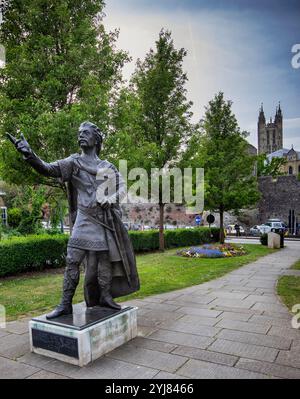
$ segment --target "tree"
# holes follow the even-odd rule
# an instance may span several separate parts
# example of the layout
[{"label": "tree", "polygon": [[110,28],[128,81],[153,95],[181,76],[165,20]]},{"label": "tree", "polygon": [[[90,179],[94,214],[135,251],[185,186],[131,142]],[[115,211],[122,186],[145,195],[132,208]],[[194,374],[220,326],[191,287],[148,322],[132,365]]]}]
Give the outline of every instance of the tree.
[{"label": "tree", "polygon": [[270,176],[274,177],[278,176],[283,175],[285,174],[282,168],[287,162],[286,158],[273,157],[270,162],[266,154],[260,154],[258,157],[257,168],[257,172],[258,176]]},{"label": "tree", "polygon": [[[130,86],[123,91],[116,108],[115,119],[116,137],[121,138],[121,143],[127,143],[127,149],[128,159],[134,160],[135,166],[142,167],[147,170],[149,177],[152,167],[161,170],[166,167],[173,167],[179,164],[180,156],[183,146],[187,141],[194,128],[191,121],[192,114],[190,110],[192,103],[188,101],[186,96],[187,92],[186,88],[187,76],[183,71],[183,60],[186,55],[186,50],[182,48],[177,50],[174,45],[170,32],[162,29],[157,40],[155,50],[151,49],[143,61],[138,60],[136,69],[132,77]],[[158,198],[160,212],[159,225],[159,249],[164,251],[164,204],[162,195],[161,185]]]},{"label": "tree", "polygon": [[57,181],[40,176],[24,163],[15,150],[5,139],[5,132],[15,135],[18,130],[23,131],[31,145],[46,161],[65,157],[77,150],[77,128],[83,120],[90,119],[106,132],[109,128],[110,104],[117,86],[121,79],[121,68],[128,57],[126,53],[115,49],[118,31],[106,33],[102,21],[104,0],[10,0],[5,12],[0,32],[0,41],[6,48],[6,67],[0,70],[0,159],[0,174],[6,181],[18,184],[45,184],[57,187]]},{"label": "tree", "polygon": [[248,144],[245,139],[247,133],[241,132],[236,119],[231,109],[232,105],[231,101],[226,101],[222,92],[220,92],[209,102],[201,128],[201,136],[194,136],[189,145],[188,151],[193,165],[204,167],[205,179],[205,208],[211,210],[220,212],[220,242],[224,244],[224,212],[232,210],[237,210],[256,203],[259,198],[259,194],[257,186],[257,180],[254,172],[256,157],[249,154],[247,150]]}]

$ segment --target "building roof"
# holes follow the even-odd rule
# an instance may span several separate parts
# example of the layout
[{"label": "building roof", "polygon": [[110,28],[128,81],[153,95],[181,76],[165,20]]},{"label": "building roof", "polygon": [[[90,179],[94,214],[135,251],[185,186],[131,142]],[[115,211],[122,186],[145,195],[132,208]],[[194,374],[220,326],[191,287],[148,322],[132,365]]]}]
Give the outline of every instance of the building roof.
[{"label": "building roof", "polygon": [[[284,148],[274,152],[267,155],[268,160],[270,161],[274,158],[281,158],[286,156],[291,150],[292,149],[286,149]],[[300,158],[300,152],[298,151],[294,151],[297,153],[298,157],[299,160]]]}]

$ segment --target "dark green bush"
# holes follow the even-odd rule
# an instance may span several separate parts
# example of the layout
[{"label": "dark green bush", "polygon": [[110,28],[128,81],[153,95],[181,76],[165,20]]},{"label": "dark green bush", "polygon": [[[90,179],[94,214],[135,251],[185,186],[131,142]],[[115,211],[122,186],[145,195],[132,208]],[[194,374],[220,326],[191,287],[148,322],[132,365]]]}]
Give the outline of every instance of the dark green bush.
[{"label": "dark green bush", "polygon": [[267,246],[268,244],[268,234],[266,233],[264,234],[262,234],[260,238],[260,240],[261,244]]},{"label": "dark green bush", "polygon": [[[219,237],[219,228],[211,229],[204,227],[201,227],[193,229],[182,229],[166,230],[164,234],[165,240],[165,248],[173,248],[185,246],[198,245],[211,242],[218,241]],[[135,252],[147,251],[151,251],[159,249],[159,234],[158,230],[150,230],[148,231],[130,231],[129,233]]]},{"label": "dark green bush", "polygon": [[[28,271],[41,270],[48,268],[56,268],[64,266],[66,249],[69,236],[64,234],[52,235],[46,234],[44,235],[33,235],[25,237],[17,237],[0,241],[0,277]],[[165,240],[166,248],[172,248],[186,246],[198,245],[218,240],[219,229],[211,229],[203,227],[192,229],[187,229],[165,230]],[[149,231],[130,231],[129,233],[135,252],[153,251],[159,249],[159,233],[154,229]]]},{"label": "dark green bush", "polygon": [[14,238],[1,241],[0,244],[0,275],[1,277],[22,272],[38,270],[42,270],[46,268],[55,268],[64,266],[64,260],[68,238],[68,235],[48,236],[39,236],[33,235],[31,236]]},{"label": "dark green bush", "polygon": [[22,216],[22,210],[19,208],[9,208],[7,212],[8,214],[8,223],[10,227],[14,228],[18,227],[21,222]]}]

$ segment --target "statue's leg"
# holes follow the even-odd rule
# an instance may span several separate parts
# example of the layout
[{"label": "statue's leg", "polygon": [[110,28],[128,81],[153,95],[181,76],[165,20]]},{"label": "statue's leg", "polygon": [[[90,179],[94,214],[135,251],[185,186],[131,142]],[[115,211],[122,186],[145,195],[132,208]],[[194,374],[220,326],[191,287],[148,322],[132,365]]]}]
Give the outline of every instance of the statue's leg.
[{"label": "statue's leg", "polygon": [[105,251],[98,253],[98,281],[101,293],[100,298],[100,306],[108,307],[119,310],[121,306],[114,302],[111,294],[112,274],[112,266],[109,257],[109,253]]},{"label": "statue's leg", "polygon": [[93,307],[99,305],[100,293],[98,281],[98,259],[97,252],[93,251],[89,251],[86,256],[86,267],[85,272],[84,291],[84,295],[87,307]]},{"label": "statue's leg", "polygon": [[85,256],[86,251],[85,250],[69,247],[67,249],[66,266],[64,275],[62,299],[60,305],[58,305],[54,311],[47,315],[47,319],[52,319],[61,316],[61,315],[72,314],[72,300],[79,282],[80,274],[79,267]]}]

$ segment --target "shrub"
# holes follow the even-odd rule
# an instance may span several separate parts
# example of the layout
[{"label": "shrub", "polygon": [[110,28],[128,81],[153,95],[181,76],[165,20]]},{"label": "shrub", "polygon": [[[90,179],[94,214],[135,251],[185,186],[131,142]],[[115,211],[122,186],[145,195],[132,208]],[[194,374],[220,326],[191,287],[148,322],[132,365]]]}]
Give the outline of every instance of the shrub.
[{"label": "shrub", "polygon": [[[70,236],[62,234],[53,235],[45,234],[43,235],[32,235],[24,237],[16,237],[0,241],[0,277],[28,271],[39,271],[48,268],[56,268],[64,266],[67,243]],[[173,248],[183,246],[199,245],[215,241],[213,237],[218,237],[219,230],[202,227],[194,229],[183,229],[169,230],[165,231],[165,238],[166,248]],[[150,251],[159,249],[159,232],[155,230],[147,231],[130,231],[129,233],[133,246],[135,252]]]},{"label": "shrub", "polygon": [[9,208],[7,212],[8,214],[8,224],[9,226],[14,228],[18,227],[21,222],[22,216],[22,210],[19,208]]},{"label": "shrub", "polygon": [[64,261],[68,237],[67,235],[51,236],[40,236],[32,235],[32,236],[12,238],[0,241],[0,277],[17,273],[31,271],[42,270],[46,268],[54,268],[64,266]]},{"label": "shrub", "polygon": [[268,244],[268,235],[269,234],[265,233],[261,235],[260,240],[261,244],[267,246]]}]

